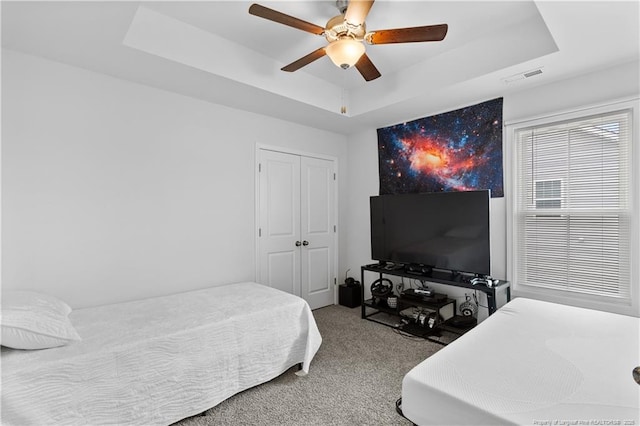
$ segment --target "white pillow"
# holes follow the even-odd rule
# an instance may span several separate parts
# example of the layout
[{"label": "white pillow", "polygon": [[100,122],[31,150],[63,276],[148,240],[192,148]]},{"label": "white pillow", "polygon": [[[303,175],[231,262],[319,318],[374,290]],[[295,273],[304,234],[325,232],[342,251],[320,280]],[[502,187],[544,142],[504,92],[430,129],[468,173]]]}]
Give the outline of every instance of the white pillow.
[{"label": "white pillow", "polygon": [[16,349],[42,349],[62,346],[74,341],[81,341],[80,337],[68,318],[71,308],[64,302],[50,295],[29,291],[4,291],[2,295],[0,316],[1,334],[0,345]]}]

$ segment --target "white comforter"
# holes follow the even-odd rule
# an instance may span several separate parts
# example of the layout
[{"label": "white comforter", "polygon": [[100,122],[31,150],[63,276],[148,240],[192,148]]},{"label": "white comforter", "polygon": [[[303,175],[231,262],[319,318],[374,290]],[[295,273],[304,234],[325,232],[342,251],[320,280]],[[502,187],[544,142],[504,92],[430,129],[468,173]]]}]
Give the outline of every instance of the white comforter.
[{"label": "white comforter", "polygon": [[305,374],[322,340],[309,307],[305,301],[295,296],[254,283],[241,283],[157,298],[72,311],[70,318],[83,340],[65,347],[34,351],[24,351],[2,348],[2,425],[92,424],[168,424],[210,408],[238,392],[270,380],[297,363],[302,363]]}]

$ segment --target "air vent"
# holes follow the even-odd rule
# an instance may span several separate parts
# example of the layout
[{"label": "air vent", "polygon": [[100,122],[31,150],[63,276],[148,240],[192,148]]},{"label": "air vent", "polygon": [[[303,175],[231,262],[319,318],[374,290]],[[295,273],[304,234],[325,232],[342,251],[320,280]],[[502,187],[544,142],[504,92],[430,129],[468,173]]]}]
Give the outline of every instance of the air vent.
[{"label": "air vent", "polygon": [[537,75],[542,74],[542,67],[541,67],[534,69],[523,72],[507,77],[503,78],[502,81],[506,83],[510,83],[527,78],[529,78]]},{"label": "air vent", "polygon": [[525,78],[528,78],[542,73],[542,71],[541,69],[538,69],[531,71],[523,74]]}]

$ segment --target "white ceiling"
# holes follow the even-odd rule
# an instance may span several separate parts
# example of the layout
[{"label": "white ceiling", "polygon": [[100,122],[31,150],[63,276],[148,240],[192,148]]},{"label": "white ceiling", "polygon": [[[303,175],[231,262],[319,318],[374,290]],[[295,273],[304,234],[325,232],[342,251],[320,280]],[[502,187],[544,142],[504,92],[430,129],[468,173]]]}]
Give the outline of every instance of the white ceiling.
[{"label": "white ceiling", "polygon": [[[640,51],[639,1],[403,1],[377,0],[366,21],[369,30],[448,23],[449,31],[443,42],[367,46],[367,53],[383,76],[367,83],[355,69],[341,70],[325,57],[292,74],[278,70],[283,66],[326,44],[324,38],[247,14],[251,1],[81,2],[2,2],[2,43],[4,47],[221,104],[347,134],[367,128],[377,128],[425,115],[504,95],[510,92],[639,59]],[[321,26],[337,13],[335,1],[259,1],[262,5]],[[503,79],[535,69],[543,69],[541,75],[508,83]],[[341,105],[347,105],[347,114],[340,114]]]}]

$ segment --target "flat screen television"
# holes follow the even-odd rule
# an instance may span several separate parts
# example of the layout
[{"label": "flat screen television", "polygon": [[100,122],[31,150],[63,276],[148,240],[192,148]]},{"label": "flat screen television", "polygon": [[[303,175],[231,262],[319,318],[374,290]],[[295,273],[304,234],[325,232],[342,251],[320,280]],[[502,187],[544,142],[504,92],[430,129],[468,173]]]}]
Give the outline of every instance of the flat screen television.
[{"label": "flat screen television", "polygon": [[431,268],[490,276],[490,192],[486,190],[474,191],[404,194],[372,196],[370,200],[371,214],[371,241],[372,259],[383,262],[407,265],[421,265]]}]

